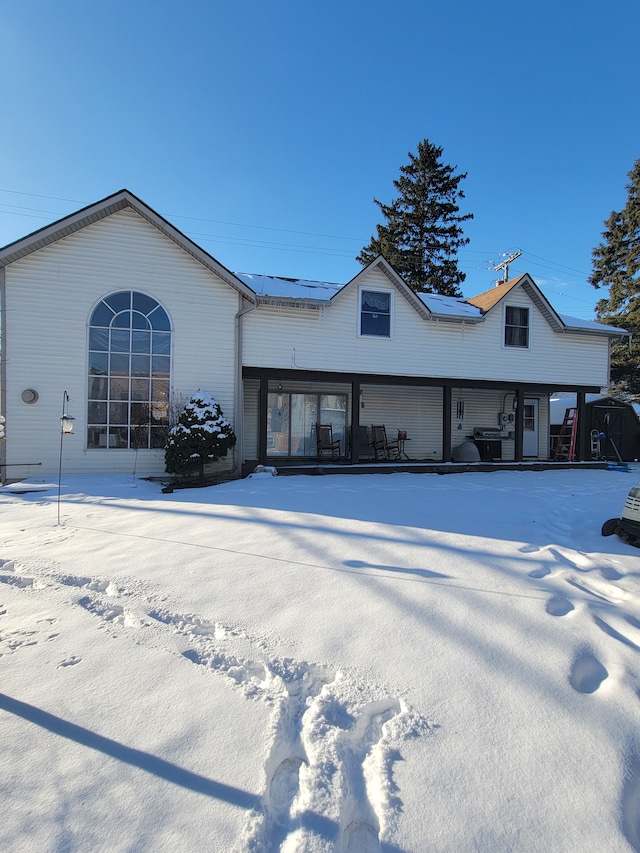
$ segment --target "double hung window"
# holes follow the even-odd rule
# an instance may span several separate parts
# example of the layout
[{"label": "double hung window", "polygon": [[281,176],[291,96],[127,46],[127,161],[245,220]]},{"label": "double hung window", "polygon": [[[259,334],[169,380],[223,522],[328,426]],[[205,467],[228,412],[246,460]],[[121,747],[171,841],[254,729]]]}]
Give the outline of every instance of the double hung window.
[{"label": "double hung window", "polygon": [[391,309],[392,305],[391,292],[385,291],[362,289],[360,293],[360,336],[367,336],[391,338]]},{"label": "double hung window", "polygon": [[529,344],[529,308],[525,307],[511,306],[506,306],[505,312],[504,347],[528,348]]}]

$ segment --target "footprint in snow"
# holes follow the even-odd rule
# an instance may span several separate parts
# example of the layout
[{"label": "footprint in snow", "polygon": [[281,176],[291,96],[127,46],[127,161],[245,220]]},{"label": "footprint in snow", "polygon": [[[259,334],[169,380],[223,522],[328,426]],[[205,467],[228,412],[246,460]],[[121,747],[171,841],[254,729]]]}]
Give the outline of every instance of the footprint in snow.
[{"label": "footprint in snow", "polygon": [[22,589],[34,586],[34,578],[28,578],[15,575],[0,575],[0,583],[4,583],[8,585],[15,586]]},{"label": "footprint in snow", "polygon": [[559,595],[555,595],[550,598],[545,605],[545,609],[548,614],[553,616],[560,617],[566,615],[575,609],[573,604],[569,600],[564,597]]},{"label": "footprint in snow", "polygon": [[75,655],[73,655],[68,658],[62,661],[58,664],[58,668],[64,668],[76,665],[80,663],[82,659]]},{"label": "footprint in snow", "polygon": [[601,574],[604,579],[611,581],[619,580],[624,576],[613,567],[605,566],[600,569]]},{"label": "footprint in snow", "polygon": [[345,850],[351,853],[379,853],[380,849],[379,835],[378,831],[367,822],[354,821],[345,828],[344,835]]},{"label": "footprint in snow", "polygon": [[64,585],[68,586],[81,587],[87,586],[92,580],[88,577],[80,577],[68,575],[64,575],[59,578],[59,582]]},{"label": "footprint in snow", "polygon": [[[272,705],[271,747],[265,763],[265,789],[261,811],[252,813],[243,831],[247,849],[279,849],[285,844],[332,838],[343,853],[367,853],[380,850],[384,833],[403,805],[394,794],[393,766],[399,759],[398,743],[433,731],[435,727],[420,715],[390,697],[374,699],[361,705],[354,697],[363,698],[365,690],[330,668],[289,659],[255,660],[223,651],[219,642],[249,642],[244,632],[189,614],[174,614],[160,609],[140,614],[116,603],[113,599],[127,592],[111,583],[84,576],[62,575],[56,582],[102,595],[86,594],[76,602],[85,610],[100,618],[105,626],[150,626],[146,617],[170,627],[190,640],[193,647],[181,653],[186,659],[233,679],[248,698],[261,699]],[[14,575],[13,564],[0,562],[6,574],[0,575],[0,582],[24,589],[50,585],[50,580]],[[9,653],[36,642],[21,632],[8,642]],[[57,668],[69,668],[81,663],[81,657],[72,655],[59,663]],[[53,640],[59,635],[51,632],[47,639]]]},{"label": "footprint in snow", "polygon": [[298,791],[300,783],[300,768],[306,759],[294,757],[285,759],[280,763],[274,772],[268,787],[268,798],[271,808],[276,815],[283,815],[287,814]]},{"label": "footprint in snow", "polygon": [[537,579],[542,578],[550,574],[551,570],[544,566],[533,570],[528,573],[529,577]]},{"label": "footprint in snow", "polygon": [[37,633],[34,631],[24,631],[19,630],[11,632],[7,635],[1,638],[2,648],[7,649],[10,655],[20,649],[37,645],[37,640],[31,638]]},{"label": "footprint in snow", "polygon": [[585,694],[591,694],[597,691],[603,682],[608,676],[608,672],[604,666],[600,663],[591,650],[587,648],[583,648],[577,654],[572,664],[569,679],[571,686],[578,692]]}]

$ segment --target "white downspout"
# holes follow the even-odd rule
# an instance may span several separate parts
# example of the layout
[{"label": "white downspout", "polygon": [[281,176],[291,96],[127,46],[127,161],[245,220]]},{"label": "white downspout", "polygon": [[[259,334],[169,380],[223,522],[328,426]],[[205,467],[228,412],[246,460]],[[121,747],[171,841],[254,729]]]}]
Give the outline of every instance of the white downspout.
[{"label": "white downspout", "polygon": [[[242,319],[244,315],[253,311],[258,307],[257,298],[256,301],[248,307],[238,311],[235,316],[236,355],[235,359],[236,369],[236,393],[235,430],[237,441],[234,451],[234,464],[236,476],[241,476],[242,463],[244,459],[244,399],[242,374],[243,360],[243,326]],[[241,306],[243,297],[239,294],[239,302]]]},{"label": "white downspout", "polygon": [[[6,286],[5,267],[0,268],[0,414],[6,417],[6,365],[7,361],[6,352]],[[0,462],[2,466],[0,469],[0,484],[4,485],[6,481],[6,423],[5,425],[5,440],[0,441]]]}]

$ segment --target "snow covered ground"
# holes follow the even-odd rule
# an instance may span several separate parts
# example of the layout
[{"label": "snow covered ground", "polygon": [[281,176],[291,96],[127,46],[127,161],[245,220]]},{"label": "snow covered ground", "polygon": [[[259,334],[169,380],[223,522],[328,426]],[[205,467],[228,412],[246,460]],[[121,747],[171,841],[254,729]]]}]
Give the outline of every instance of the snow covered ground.
[{"label": "snow covered ground", "polygon": [[266,473],[212,488],[162,494],[159,485],[129,478],[62,478],[61,525],[57,524],[57,482],[24,484],[0,489],[0,849],[11,853],[251,851],[336,851],[400,853],[640,851],[640,550],[599,534],[603,521],[620,513],[627,492],[640,478],[640,466],[630,474],[614,471],[497,472],[488,474],[273,477]]}]

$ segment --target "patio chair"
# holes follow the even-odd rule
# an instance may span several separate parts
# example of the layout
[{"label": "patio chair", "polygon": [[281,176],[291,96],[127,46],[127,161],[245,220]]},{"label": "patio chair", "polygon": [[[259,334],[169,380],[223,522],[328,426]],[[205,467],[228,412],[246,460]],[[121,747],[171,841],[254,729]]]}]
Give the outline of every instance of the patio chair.
[{"label": "patio chair", "polygon": [[396,439],[388,442],[385,425],[371,425],[371,432],[372,439],[371,444],[373,448],[376,460],[398,460],[401,456],[399,443]]},{"label": "patio chair", "polygon": [[[369,436],[369,428],[365,425],[360,425],[358,428],[358,455],[360,460],[367,459],[371,459],[374,455],[370,437]],[[347,432],[347,455],[351,456],[352,442],[351,432],[350,428]]]},{"label": "patio chair", "polygon": [[370,459],[373,454],[373,449],[371,445],[371,441],[369,435],[369,428],[365,425],[360,425],[358,429],[359,453],[359,458],[368,458]]},{"label": "patio chair", "polygon": [[317,457],[321,459],[326,456],[333,458],[339,458],[341,454],[340,440],[334,440],[332,433],[332,424],[316,424]]}]

